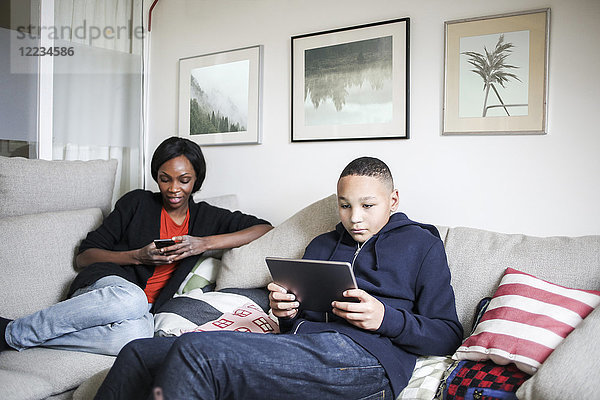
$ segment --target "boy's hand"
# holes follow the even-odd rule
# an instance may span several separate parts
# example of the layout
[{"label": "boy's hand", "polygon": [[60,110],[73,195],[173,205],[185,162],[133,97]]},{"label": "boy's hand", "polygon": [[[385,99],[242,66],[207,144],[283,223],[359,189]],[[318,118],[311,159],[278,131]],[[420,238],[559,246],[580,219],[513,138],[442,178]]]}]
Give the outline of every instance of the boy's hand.
[{"label": "boy's hand", "polygon": [[359,289],[350,289],[343,293],[344,297],[352,297],[357,298],[360,302],[344,302],[336,301],[332,302],[333,312],[336,315],[346,320],[351,324],[363,329],[371,331],[377,330],[381,325],[383,321],[385,309],[383,303],[363,290]]},{"label": "boy's hand", "polygon": [[268,284],[267,288],[270,292],[269,297],[269,303],[273,313],[278,318],[291,318],[295,317],[298,311],[299,304],[293,294],[287,293],[286,289],[272,282]]}]

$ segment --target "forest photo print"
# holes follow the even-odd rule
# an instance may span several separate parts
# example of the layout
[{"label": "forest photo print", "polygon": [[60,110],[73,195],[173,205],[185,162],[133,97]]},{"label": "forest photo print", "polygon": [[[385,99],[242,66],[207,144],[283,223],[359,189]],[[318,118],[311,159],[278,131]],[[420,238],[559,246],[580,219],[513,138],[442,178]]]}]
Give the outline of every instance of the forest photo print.
[{"label": "forest photo print", "polygon": [[242,144],[257,144],[261,142],[261,128],[262,56],[262,45],[179,59],[179,135],[194,141],[201,145]]},{"label": "forest photo print", "polygon": [[249,60],[235,62],[199,68],[191,70],[190,87],[190,135],[233,132],[245,131],[247,125],[249,69]]}]

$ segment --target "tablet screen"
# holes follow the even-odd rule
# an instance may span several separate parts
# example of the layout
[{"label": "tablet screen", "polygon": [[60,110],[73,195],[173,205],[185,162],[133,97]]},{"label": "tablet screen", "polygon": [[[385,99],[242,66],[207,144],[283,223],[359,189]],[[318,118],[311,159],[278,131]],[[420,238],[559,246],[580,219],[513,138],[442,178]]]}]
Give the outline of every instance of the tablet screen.
[{"label": "tablet screen", "polygon": [[350,263],[344,262],[267,257],[266,261],[274,282],[295,295],[300,304],[300,308],[315,311],[332,311],[331,303],[335,300],[350,302],[354,300],[343,296],[344,291],[353,288],[357,288],[356,281]]}]

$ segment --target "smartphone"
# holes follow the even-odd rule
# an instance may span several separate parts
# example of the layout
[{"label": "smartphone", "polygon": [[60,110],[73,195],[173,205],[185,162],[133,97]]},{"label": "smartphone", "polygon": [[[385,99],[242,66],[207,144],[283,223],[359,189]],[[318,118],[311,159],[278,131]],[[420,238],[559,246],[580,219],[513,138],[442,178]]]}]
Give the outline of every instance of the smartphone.
[{"label": "smartphone", "polygon": [[154,243],[157,249],[158,248],[162,248],[174,245],[177,243],[174,240],[170,239],[156,239],[155,241],[154,239]]}]

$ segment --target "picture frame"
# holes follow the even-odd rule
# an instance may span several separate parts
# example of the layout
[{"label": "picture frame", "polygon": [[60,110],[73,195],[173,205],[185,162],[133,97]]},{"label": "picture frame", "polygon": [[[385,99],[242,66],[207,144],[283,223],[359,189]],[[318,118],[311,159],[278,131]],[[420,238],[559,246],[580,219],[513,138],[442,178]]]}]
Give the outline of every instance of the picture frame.
[{"label": "picture frame", "polygon": [[410,75],[409,66],[410,18],[402,18],[391,20],[295,36],[291,38],[291,142],[375,139],[409,139],[409,123]]},{"label": "picture frame", "polygon": [[248,47],[179,59],[179,119],[178,134],[201,145],[260,144],[262,139],[261,119],[262,95],[262,63],[263,45]]},{"label": "picture frame", "polygon": [[547,134],[548,78],[548,57],[550,8],[450,21],[445,22],[444,83],[442,135]]}]

